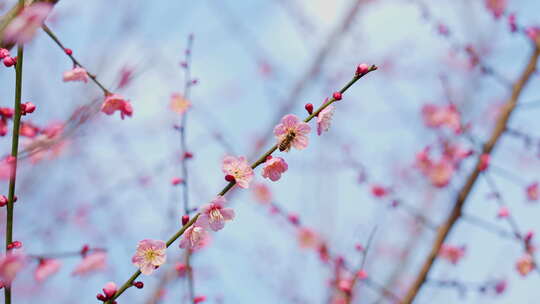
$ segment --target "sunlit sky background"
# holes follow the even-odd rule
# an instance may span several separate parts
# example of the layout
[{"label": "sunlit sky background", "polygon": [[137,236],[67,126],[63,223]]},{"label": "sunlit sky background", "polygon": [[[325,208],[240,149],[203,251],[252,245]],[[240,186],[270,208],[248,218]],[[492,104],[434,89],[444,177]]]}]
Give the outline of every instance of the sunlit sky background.
[{"label": "sunlit sky background", "polygon": [[[64,154],[56,159],[22,167],[18,186],[20,202],[16,204],[15,238],[24,242],[26,253],[47,253],[78,250],[85,243],[109,249],[108,270],[82,278],[69,275],[79,258],[66,259],[60,272],[43,284],[34,283],[30,267],[15,282],[15,303],[95,303],[95,295],[108,280],[122,284],[136,268],[129,262],[139,239],[167,239],[180,224],[167,215],[172,205],[180,213],[179,190],[170,186],[170,178],[179,175],[179,137],[173,126],[180,118],[168,108],[170,94],[183,91],[183,72],[179,66],[189,33],[194,33],[192,74],[200,83],[193,87],[187,129],[188,145],[196,157],[189,163],[191,204],[196,207],[210,200],[225,184],[219,163],[225,154],[252,156],[256,141],[276,124],[278,111],[355,0],[181,1],[98,0],[94,1],[60,1],[47,23],[83,64],[110,88],[117,86],[120,70],[127,65],[135,70],[135,81],[118,92],[132,101],[135,115],[125,120],[101,114],[77,131]],[[427,102],[443,104],[448,100],[440,75],[447,77],[451,100],[458,105],[467,121],[475,121],[474,134],[483,139],[491,129],[493,108],[508,98],[509,90],[494,79],[463,69],[464,55],[451,56],[451,43],[438,35],[432,24],[422,19],[419,7],[409,0],[364,1],[350,29],[332,47],[317,77],[305,85],[291,112],[304,117],[303,105],[308,101],[316,105],[349,80],[359,62],[378,64],[381,69],[358,82],[338,105],[331,131],[321,138],[312,132],[310,148],[285,154],[290,169],[277,184],[256,177],[271,187],[276,203],[301,216],[302,223],[324,236],[334,252],[340,252],[354,265],[361,259],[353,245],[365,242],[374,226],[378,227],[374,245],[368,256],[367,269],[372,279],[383,284],[396,269],[404,266],[393,253],[406,244],[411,236],[411,217],[401,210],[388,209],[388,203],[371,197],[368,185],[358,183],[359,169],[351,167],[350,158],[366,167],[370,181],[393,186],[399,198],[415,206],[436,223],[442,222],[473,162],[466,162],[451,184],[443,190],[433,189],[412,166],[416,152],[437,140],[436,133],[423,127],[419,109]],[[208,303],[327,303],[331,273],[319,260],[315,252],[299,249],[293,230],[254,199],[249,191],[237,191],[229,198],[238,216],[213,238],[212,244],[194,257],[196,292],[208,296]],[[497,297],[470,292],[463,299],[454,289],[425,286],[416,303],[538,303],[538,274],[521,278],[513,268],[523,249],[517,244],[461,221],[448,239],[451,244],[467,245],[467,255],[456,267],[440,260],[431,273],[432,278],[479,282],[503,278],[510,280],[507,292]],[[29,118],[39,125],[66,120],[77,107],[91,102],[103,94],[93,84],[63,83],[60,75],[72,64],[43,32],[25,50],[23,100],[34,102],[39,109]],[[431,15],[448,25],[456,41],[483,48],[486,62],[513,81],[524,67],[531,48],[525,37],[509,35],[505,21],[495,21],[480,0],[429,1]],[[540,163],[534,149],[526,150],[520,141],[504,137],[492,160],[495,165],[513,173],[513,180],[493,174],[522,230],[539,229],[539,205],[526,202],[523,186],[539,178]],[[481,179],[467,203],[466,212],[507,228],[506,223],[495,220],[497,208]],[[414,248],[397,295],[404,291],[428,252],[434,233],[426,228]],[[539,1],[511,0],[509,6],[522,24],[538,24]],[[537,136],[539,108],[531,107],[516,112],[510,126]],[[144,290],[129,289],[118,303],[144,303],[159,280],[159,272],[144,279]],[[12,105],[14,75],[4,68],[0,73],[0,106]],[[172,282],[163,303],[179,303],[186,291],[183,281]],[[379,295],[360,285],[354,303],[374,303]],[[539,79],[535,76],[519,102],[537,100]],[[175,243],[168,252],[170,264],[179,260],[181,252]],[[8,151],[9,136],[0,140],[4,151]],[[225,144],[215,140],[216,133],[223,137]],[[147,185],[141,185],[141,178],[150,178]]]}]

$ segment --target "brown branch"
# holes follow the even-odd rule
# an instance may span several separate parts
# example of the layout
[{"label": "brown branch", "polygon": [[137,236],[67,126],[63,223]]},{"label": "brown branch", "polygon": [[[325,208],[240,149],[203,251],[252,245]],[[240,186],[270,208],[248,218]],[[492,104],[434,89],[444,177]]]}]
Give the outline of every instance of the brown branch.
[{"label": "brown branch", "polygon": [[[430,252],[414,281],[407,293],[403,301],[404,304],[411,304],[415,299],[421,288],[425,282],[440,249],[450,232],[454,227],[457,221],[460,219],[464,205],[481,173],[480,166],[481,168],[480,154],[474,169],[467,179],[466,182],[459,192],[455,202],[454,206],[444,224],[439,229],[437,235]],[[502,109],[493,131],[489,139],[482,147],[482,154],[490,154],[496,146],[506,129],[508,121],[516,106],[519,98],[525,86],[536,69],[538,58],[540,55],[540,41],[536,44],[525,69],[519,78],[512,87],[512,94]]]}]

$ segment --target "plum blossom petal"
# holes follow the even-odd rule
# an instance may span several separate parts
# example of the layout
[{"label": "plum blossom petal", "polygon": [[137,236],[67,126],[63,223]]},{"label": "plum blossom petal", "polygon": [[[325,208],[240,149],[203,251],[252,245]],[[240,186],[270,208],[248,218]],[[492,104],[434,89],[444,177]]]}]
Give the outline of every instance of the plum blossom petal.
[{"label": "plum blossom petal", "polygon": [[321,111],[317,117],[317,133],[319,136],[324,132],[328,131],[329,128],[334,114],[335,108],[333,105],[330,105]]},{"label": "plum blossom petal", "polygon": [[63,80],[64,82],[77,81],[81,81],[85,83],[87,83],[89,79],[89,76],[87,72],[84,68],[80,67],[76,67],[63,73]]},{"label": "plum blossom petal", "polygon": [[222,163],[222,171],[227,175],[232,175],[235,180],[237,185],[242,188],[248,188],[252,180],[254,175],[253,170],[249,164],[244,156],[237,157],[231,156],[225,156]]},{"label": "plum blossom petal", "polygon": [[78,264],[72,274],[75,275],[83,275],[92,272],[105,269],[106,265],[106,253],[102,251],[96,251],[85,256],[82,261]]},{"label": "plum blossom petal", "polygon": [[35,35],[38,29],[42,26],[44,21],[52,10],[53,6],[52,4],[44,2],[37,2],[25,8],[5,29],[3,40],[7,42],[22,44],[29,42]]},{"label": "plum blossom petal", "polygon": [[60,261],[53,259],[44,259],[39,262],[39,264],[34,273],[34,278],[39,282],[43,282],[44,280],[58,272],[61,266],[61,265]]},{"label": "plum blossom petal", "polygon": [[208,236],[208,232],[201,226],[196,223],[189,227],[184,233],[179,245],[180,248],[187,249],[196,250],[202,248],[206,244]]},{"label": "plum blossom petal", "polygon": [[226,200],[223,196],[217,196],[213,201],[206,205],[201,208],[201,214],[197,220],[197,224],[205,228],[211,229],[215,231],[221,230],[224,226],[226,221],[234,219],[235,214],[233,209],[229,208],[223,208]]},{"label": "plum blossom petal", "polygon": [[268,159],[267,159],[265,163],[264,164],[262,175],[264,178],[268,178],[273,181],[277,181],[281,178],[281,174],[288,170],[288,165],[284,159],[280,157],[273,157]]}]

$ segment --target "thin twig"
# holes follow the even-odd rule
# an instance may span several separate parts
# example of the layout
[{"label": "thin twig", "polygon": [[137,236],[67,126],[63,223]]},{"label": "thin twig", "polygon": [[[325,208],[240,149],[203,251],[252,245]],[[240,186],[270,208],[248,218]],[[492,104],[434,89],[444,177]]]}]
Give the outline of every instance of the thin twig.
[{"label": "thin twig", "polygon": [[[131,286],[133,281],[141,274],[140,270],[137,270],[119,289],[112,298],[107,301],[106,303],[110,304],[121,295],[125,292],[125,290]],[[197,213],[193,218],[170,238],[166,243],[166,247],[168,247],[178,239],[184,232],[186,230],[195,223],[197,219],[201,214]],[[339,92],[343,93],[349,89],[355,82],[371,72],[377,70],[377,66],[372,65],[365,74],[355,74],[354,76]],[[251,164],[251,168],[254,169],[263,163],[273,152],[277,150],[278,146],[277,144],[273,146],[257,160]],[[337,101],[334,97],[332,97],[316,111],[303,120],[308,123],[319,113],[327,107]],[[219,196],[223,196],[231,190],[237,182],[233,181],[227,184],[218,194]]]}]

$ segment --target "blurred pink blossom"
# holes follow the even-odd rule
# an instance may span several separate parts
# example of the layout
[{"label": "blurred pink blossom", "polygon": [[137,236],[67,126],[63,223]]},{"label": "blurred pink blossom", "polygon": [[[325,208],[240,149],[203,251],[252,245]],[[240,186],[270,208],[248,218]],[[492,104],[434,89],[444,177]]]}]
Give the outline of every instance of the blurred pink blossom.
[{"label": "blurred pink blossom", "polygon": [[60,261],[53,259],[42,259],[44,260],[40,260],[39,264],[34,273],[34,278],[39,282],[43,282],[44,280],[58,272],[61,266],[61,265]]},{"label": "blurred pink blossom", "polygon": [[8,253],[0,258],[0,280],[5,284],[10,284],[15,278],[21,269],[25,266],[26,262],[26,256],[23,254],[18,252],[8,251]]},{"label": "blurred pink blossom", "polygon": [[64,82],[77,81],[81,81],[85,83],[87,83],[89,79],[89,76],[87,72],[84,68],[80,67],[76,67],[72,69],[64,72],[63,75],[63,80]]},{"label": "blurred pink blossom", "polygon": [[82,260],[76,267],[72,274],[75,275],[84,275],[88,273],[105,269],[106,265],[106,253],[102,251],[96,251],[85,256]]},{"label": "blurred pink blossom", "polygon": [[44,2],[37,2],[25,8],[5,29],[3,40],[8,42],[12,42],[20,44],[27,43],[33,38],[37,31],[42,25],[44,21],[53,8],[52,4]]},{"label": "blurred pink blossom", "polygon": [[465,254],[465,248],[462,246],[460,247],[452,245],[443,244],[441,247],[439,254],[441,258],[445,259],[454,265],[458,263],[460,259],[462,259]]}]

